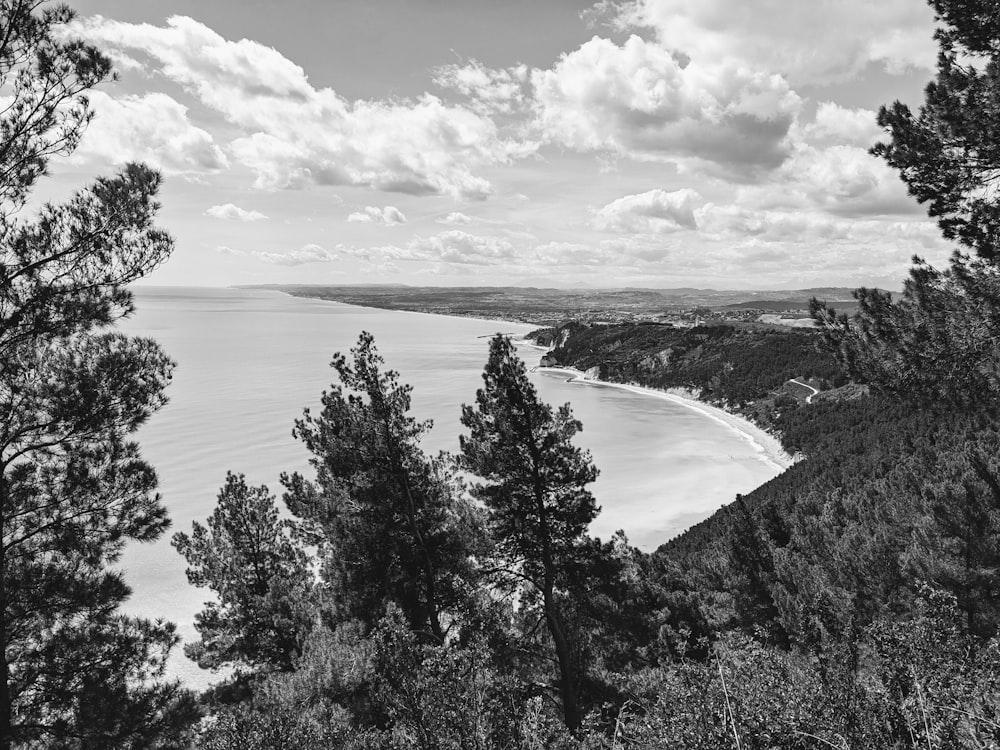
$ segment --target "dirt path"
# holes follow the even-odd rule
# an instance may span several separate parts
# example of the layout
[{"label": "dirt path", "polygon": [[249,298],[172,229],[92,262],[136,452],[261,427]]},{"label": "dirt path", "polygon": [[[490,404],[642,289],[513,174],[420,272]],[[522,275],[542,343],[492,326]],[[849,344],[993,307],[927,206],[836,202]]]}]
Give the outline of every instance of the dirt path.
[{"label": "dirt path", "polygon": [[801,386],[806,388],[812,391],[812,393],[806,397],[806,403],[811,405],[813,397],[819,393],[819,390],[803,382],[796,379],[790,379],[788,382],[794,383]]}]

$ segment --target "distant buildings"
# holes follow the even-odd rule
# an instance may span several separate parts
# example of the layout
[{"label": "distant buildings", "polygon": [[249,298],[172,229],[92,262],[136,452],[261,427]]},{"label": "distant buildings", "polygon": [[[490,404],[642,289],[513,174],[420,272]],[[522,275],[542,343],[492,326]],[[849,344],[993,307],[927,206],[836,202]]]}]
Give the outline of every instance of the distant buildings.
[{"label": "distant buildings", "polygon": [[758,322],[791,327],[796,328],[812,328],[817,327],[817,322],[810,317],[791,317],[780,314],[761,314],[757,319]]}]

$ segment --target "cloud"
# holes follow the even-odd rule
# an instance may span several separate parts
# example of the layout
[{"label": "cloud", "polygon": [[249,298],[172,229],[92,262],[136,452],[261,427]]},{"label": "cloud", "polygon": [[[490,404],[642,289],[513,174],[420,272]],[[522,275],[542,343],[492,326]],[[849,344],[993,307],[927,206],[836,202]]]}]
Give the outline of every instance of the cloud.
[{"label": "cloud", "polygon": [[529,80],[529,72],[526,64],[500,69],[488,68],[475,59],[461,65],[455,64],[439,67],[434,72],[434,82],[439,86],[459,93],[469,98],[473,108],[484,114],[509,114],[525,106],[528,96],[526,91]]},{"label": "cloud", "polygon": [[506,239],[489,236],[478,236],[459,230],[447,230],[428,237],[417,237],[403,246],[387,246],[369,249],[354,250],[353,254],[368,262],[376,262],[380,259],[391,261],[410,261],[441,262],[462,265],[495,265],[517,261],[517,255],[514,245]]},{"label": "cloud", "polygon": [[550,71],[533,70],[532,79],[535,90],[536,125],[546,140],[581,151],[601,151],[648,161],[694,161],[732,176],[745,176],[778,167],[789,154],[788,136],[801,102],[782,77],[753,71],[745,66],[704,62],[687,64],[658,45],[633,35],[621,46],[597,36],[561,58]]},{"label": "cloud", "polygon": [[919,205],[909,197],[897,173],[882,161],[874,158],[865,149],[844,145],[818,150],[804,149],[789,164],[789,174],[812,203],[834,214],[853,216],[898,213],[922,213]]},{"label": "cloud", "polygon": [[416,237],[403,245],[389,245],[370,247],[339,244],[331,252],[318,245],[307,245],[299,250],[288,253],[263,252],[257,251],[245,253],[269,263],[283,265],[298,265],[306,263],[335,261],[347,257],[361,261],[373,269],[398,271],[397,262],[449,263],[459,266],[496,265],[518,261],[518,256],[515,247],[509,240],[490,236],[480,236],[457,230],[448,230],[426,237]]},{"label": "cloud", "polygon": [[708,204],[697,210],[697,220],[704,235],[725,240],[756,238],[771,242],[789,241],[797,239],[801,241],[821,239],[829,241],[850,239],[853,222],[835,219],[816,213],[780,211],[762,211],[743,208],[735,205],[724,206]]},{"label": "cloud", "polygon": [[[918,211],[894,171],[866,151],[883,136],[871,111],[822,100],[839,90],[807,87],[857,76],[856,100],[866,100],[882,82],[865,76],[899,52],[899,68],[918,64],[927,45],[913,41],[933,28],[926,8],[903,12],[900,0],[885,0],[892,13],[874,4],[782,1],[603,0],[622,36],[592,39],[569,50],[546,69],[488,66],[474,59],[434,70],[437,95],[355,101],[311,82],[304,70],[281,53],[255,41],[227,39],[191,18],[175,17],[160,25],[121,23],[96,17],[79,24],[85,35],[127,63],[129,83],[141,76],[189,105],[189,109],[165,94],[93,98],[98,114],[81,153],[104,159],[146,158],[164,169],[191,176],[232,168],[227,179],[269,190],[341,185],[468,200],[487,198],[502,167],[544,149],[546,175],[528,168],[503,177],[501,207],[451,212],[439,201],[426,237],[393,230],[394,245],[326,248],[257,244],[267,250],[241,251],[219,246],[217,252],[284,266],[347,261],[346,267],[411,272],[476,273],[479,266],[497,267],[500,274],[557,273],[563,266],[603,274],[607,279],[679,276],[744,279],[749,268],[775,274],[836,269],[887,265],[915,251],[939,252],[941,246],[932,223],[912,221]],[[382,226],[404,225],[408,218],[384,195],[375,206],[334,211],[336,218]],[[208,208],[207,216],[234,221],[262,220],[263,214],[228,203]],[[587,185],[579,153],[617,172]],[[532,205],[507,205],[527,197],[512,192],[531,184]],[[574,199],[594,206],[584,227]],[[651,174],[662,176],[661,188],[647,190]],[[634,186],[602,194],[601,184]]]},{"label": "cloud", "polygon": [[601,241],[598,247],[608,255],[602,267],[622,280],[632,274],[637,283],[650,284],[652,279],[665,279],[670,285],[689,278],[691,283],[742,287],[752,282],[759,289],[771,283],[808,285],[869,283],[873,276],[902,278],[914,252],[938,261],[947,257],[949,250],[930,221],[856,220],[837,219],[818,212],[755,211],[734,205],[708,204],[695,210],[699,232],[679,242],[668,237],[647,234],[622,236]]},{"label": "cloud", "polygon": [[490,265],[513,261],[515,257],[514,245],[502,238],[477,236],[458,230],[447,230],[431,237],[414,239],[406,248],[412,259],[433,260],[459,264]]},{"label": "cloud", "polygon": [[216,205],[206,209],[205,214],[217,219],[224,220],[247,222],[251,222],[263,220],[268,217],[264,214],[255,210],[245,210],[231,203]]},{"label": "cloud", "polygon": [[602,250],[612,256],[607,262],[607,266],[621,267],[623,265],[629,265],[636,269],[641,266],[655,267],[669,260],[671,271],[681,266],[692,257],[699,257],[701,251],[690,251],[675,254],[676,246],[654,235],[630,235],[602,241],[598,244]]},{"label": "cloud", "polygon": [[533,262],[546,266],[554,267],[577,266],[605,266],[613,260],[613,254],[606,250],[579,243],[552,241],[535,246],[533,253]]},{"label": "cloud", "polygon": [[331,89],[313,87],[302,69],[275,50],[251,40],[230,41],[191,18],[173,16],[162,26],[117,22],[97,16],[77,24],[78,34],[115,52],[147,56],[146,69],[174,81],[237,129],[238,135],[227,150],[232,159],[255,172],[255,186],[266,189],[304,187],[308,185],[353,185],[413,194],[444,194],[459,198],[482,199],[492,191],[489,181],[475,173],[481,167],[502,163],[534,151],[534,146],[500,137],[495,122],[470,108],[449,105],[427,93],[413,100],[373,101],[348,101]]},{"label": "cloud", "polygon": [[925,3],[908,0],[840,0],[836,2],[815,2],[787,0],[698,0],[630,0],[614,7],[612,24],[620,29],[643,28],[652,30],[663,49],[677,50],[695,63],[731,61],[757,69],[781,74],[795,85],[828,83],[849,80],[872,63],[896,73],[911,67],[933,71],[936,59],[936,46],[932,40],[934,25],[933,10]]},{"label": "cloud", "polygon": [[704,237],[726,242],[773,243],[787,243],[798,248],[810,248],[803,252],[803,262],[821,263],[826,247],[841,245],[851,250],[857,265],[858,253],[879,246],[902,247],[909,253],[927,250],[936,251],[945,247],[933,222],[880,219],[857,220],[833,217],[818,211],[753,210],[736,205],[723,206],[709,203],[695,210],[695,216]]},{"label": "cloud", "polygon": [[814,146],[799,142],[788,161],[766,181],[754,186],[746,186],[737,191],[736,200],[747,207],[819,210],[840,217],[868,217],[878,215],[915,215],[923,213],[922,209],[908,194],[897,173],[881,160],[870,155],[867,149],[849,145]]},{"label": "cloud", "polygon": [[436,223],[451,225],[467,225],[471,224],[475,221],[472,217],[460,212],[449,212],[446,216],[436,219]]},{"label": "cloud", "polygon": [[697,229],[693,208],[701,199],[696,191],[686,188],[672,192],[656,189],[639,194],[625,196],[606,205],[596,212],[592,224],[596,230],[609,232],[662,234],[687,229]]},{"label": "cloud", "polygon": [[188,117],[188,109],[166,94],[153,92],[142,96],[128,95],[113,99],[101,90],[88,93],[95,115],[74,155],[75,160],[95,159],[114,164],[121,164],[131,161],[143,161],[169,174],[178,174],[219,171],[227,166],[227,160],[222,150],[215,143],[212,135],[191,123]]},{"label": "cloud", "polygon": [[284,253],[267,251],[234,249],[228,246],[218,246],[214,249],[217,253],[230,256],[251,257],[271,265],[290,266],[297,266],[312,263],[325,263],[341,260],[344,254],[350,254],[350,250],[339,244],[334,250],[328,250],[317,244],[307,244],[299,249]]},{"label": "cloud", "polygon": [[814,116],[808,120],[800,117],[789,132],[790,149],[787,157],[780,167],[760,176],[755,182],[737,186],[731,200],[744,208],[758,210],[796,210],[824,213],[837,217],[911,216],[921,214],[923,210],[909,195],[897,172],[869,153],[870,146],[885,135],[877,124],[875,112],[865,109],[844,107],[832,102],[823,102],[816,108]]},{"label": "cloud", "polygon": [[397,208],[393,206],[388,206],[381,208],[370,206],[366,206],[362,212],[355,212],[350,214],[346,219],[350,222],[354,222],[373,223],[388,226],[407,223],[406,216]]},{"label": "cloud", "polygon": [[878,126],[876,112],[861,108],[847,108],[830,101],[821,103],[818,107],[813,122],[803,127],[802,138],[814,145],[850,145],[866,149],[869,148],[886,135],[882,128]]},{"label": "cloud", "polygon": [[294,266],[312,263],[324,263],[337,261],[342,259],[342,252],[343,248],[339,246],[333,250],[328,250],[317,244],[307,244],[301,248],[287,253],[282,253],[262,251],[252,251],[245,253],[271,265]]},{"label": "cloud", "polygon": [[[655,190],[609,203],[604,216],[621,235],[595,243],[549,242],[535,247],[525,258],[538,267],[599,266],[618,280],[636,273],[638,279],[687,278],[704,280],[697,283],[743,284],[752,279],[761,284],[767,279],[796,278],[822,279],[824,274],[837,274],[839,279],[856,277],[870,269],[881,274],[902,273],[914,253],[933,258],[946,258],[949,250],[932,221],[884,218],[852,219],[837,217],[815,209],[778,210],[749,208],[738,204],[702,203],[697,196]],[[647,206],[657,213],[665,213],[674,206],[692,206],[691,228],[681,239],[675,232],[678,225],[667,219],[674,231],[656,232],[658,226],[645,224]]]}]

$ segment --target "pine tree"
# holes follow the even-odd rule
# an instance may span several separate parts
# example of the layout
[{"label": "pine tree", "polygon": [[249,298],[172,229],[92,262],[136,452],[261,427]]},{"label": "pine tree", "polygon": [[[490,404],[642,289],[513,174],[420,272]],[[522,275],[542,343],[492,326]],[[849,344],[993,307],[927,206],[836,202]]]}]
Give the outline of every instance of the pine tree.
[{"label": "pine tree", "polygon": [[956,606],[963,616],[965,633],[985,640],[995,635],[1000,621],[1000,593],[996,588],[1000,572],[1000,484],[994,459],[996,444],[966,449],[965,455],[948,468],[950,474],[937,483],[926,482],[923,489],[924,523],[908,551],[908,563],[915,579],[929,582],[954,596]]},{"label": "pine tree", "polygon": [[929,215],[937,218],[944,238],[957,241],[986,260],[1000,259],[1000,201],[993,190],[983,190],[995,180],[995,171],[1000,162],[1000,18],[993,0],[931,0],[939,26],[934,36],[939,45],[937,77],[926,86],[924,104],[915,118],[909,107],[898,101],[880,109],[877,122],[891,134],[891,140],[874,146],[872,153],[885,159],[900,175],[917,201],[927,205]]},{"label": "pine tree", "polygon": [[539,599],[543,617],[552,640],[559,672],[558,687],[565,724],[576,731],[582,722],[580,644],[576,642],[569,613],[574,609],[566,594],[584,564],[588,549],[586,530],[599,510],[587,487],[598,475],[589,455],[571,443],[582,424],[575,420],[568,404],[555,410],[539,400],[536,389],[529,381],[526,368],[510,339],[500,335],[491,340],[489,358],[483,374],[485,386],[477,392],[476,406],[463,406],[462,423],[470,432],[460,440],[464,467],[483,480],[473,487],[473,494],[486,505],[490,529],[508,579],[525,582],[525,603]]},{"label": "pine tree", "polygon": [[203,668],[216,669],[225,665],[262,670],[290,671],[301,652],[303,641],[312,624],[312,574],[308,555],[295,537],[293,523],[279,519],[275,499],[266,486],[249,487],[244,476],[229,473],[219,494],[217,507],[205,526],[195,522],[191,535],[180,533],[173,535],[172,544],[188,561],[187,577],[192,585],[210,588],[217,596],[196,617],[196,626],[202,641],[186,645],[185,652]]},{"label": "pine tree", "polygon": [[332,363],[340,381],[322,396],[323,411],[315,418],[308,409],[293,431],[311,452],[316,478],[312,482],[297,474],[284,477],[287,507],[311,529],[323,557],[323,578],[331,586],[339,620],[357,619],[372,627],[380,620],[388,603],[394,603],[405,615],[413,631],[442,644],[452,622],[471,596],[472,558],[480,544],[476,510],[458,496],[456,481],[445,461],[427,458],[418,443],[431,424],[417,421],[409,414],[411,387],[399,383],[397,373],[386,369],[370,333],[364,332],[350,358],[337,353]]},{"label": "pine tree", "polygon": [[189,694],[160,681],[167,654],[177,640],[172,624],[121,617],[116,608],[131,593],[120,573],[110,570],[129,541],[153,541],[169,524],[155,489],[157,477],[128,436],[163,404],[173,364],[154,342],[105,331],[111,323],[132,312],[132,297],[126,286],[154,269],[173,249],[169,235],[153,226],[160,176],[142,165],[130,165],[115,177],[102,177],[61,204],[44,204],[32,217],[25,206],[51,157],[73,152],[91,115],[85,92],[110,75],[110,61],[92,46],[66,37],[65,28],[74,15],[64,6],[45,7],[37,0],[0,0],[0,86],[10,95],[0,116],[0,413],[0,528],[0,749],[20,744],[165,747],[183,743],[184,723],[195,715]]},{"label": "pine tree", "polygon": [[860,304],[858,314],[851,320],[814,301],[813,316],[824,326],[828,345],[839,354],[852,376],[890,392],[909,397],[942,398],[963,402],[994,401],[1000,392],[1000,349],[996,345],[1000,331],[1000,200],[996,187],[1000,159],[1000,23],[993,0],[931,0],[939,25],[935,37],[939,45],[937,77],[926,86],[925,101],[916,115],[901,101],[880,109],[878,121],[891,138],[874,146],[871,152],[898,170],[909,191],[937,219],[944,238],[961,243],[947,269],[935,269],[918,257],[898,299],[881,290],[862,288],[854,293]]}]

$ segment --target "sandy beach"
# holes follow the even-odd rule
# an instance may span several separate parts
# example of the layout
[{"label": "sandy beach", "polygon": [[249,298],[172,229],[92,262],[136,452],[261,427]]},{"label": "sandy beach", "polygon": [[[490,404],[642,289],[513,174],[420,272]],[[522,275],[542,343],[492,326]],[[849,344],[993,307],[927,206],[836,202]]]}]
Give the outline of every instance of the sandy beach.
[{"label": "sandy beach", "polygon": [[720,408],[698,400],[682,389],[659,390],[635,385],[609,382],[588,377],[585,373],[574,368],[537,366],[537,372],[566,374],[568,382],[594,386],[615,388],[668,401],[699,412],[708,418],[722,424],[748,442],[759,455],[759,459],[779,472],[794,464],[794,460],[783,448],[778,439],[749,420]]}]

